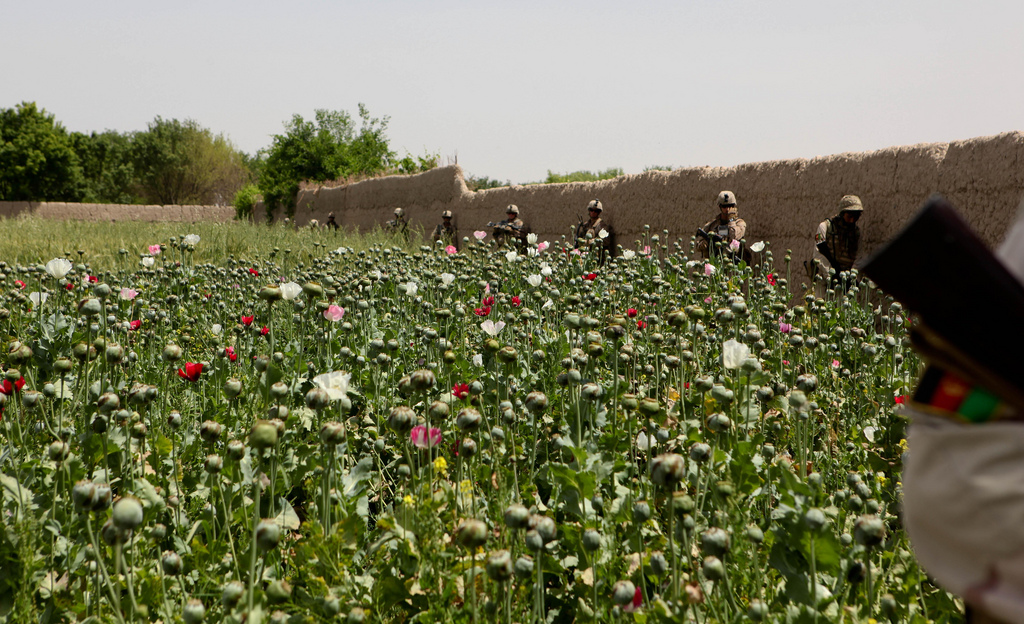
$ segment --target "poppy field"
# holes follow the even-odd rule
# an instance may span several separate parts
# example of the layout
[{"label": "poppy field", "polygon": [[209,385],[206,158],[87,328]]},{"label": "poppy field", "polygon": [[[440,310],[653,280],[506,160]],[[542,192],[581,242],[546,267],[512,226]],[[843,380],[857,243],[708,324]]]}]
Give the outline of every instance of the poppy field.
[{"label": "poppy field", "polygon": [[21,622],[636,622],[942,622],[959,620],[963,604],[932,584],[916,563],[899,519],[901,454],[907,451],[900,405],[922,365],[909,346],[904,310],[856,274],[839,276],[823,299],[807,294],[786,253],[756,242],[751,266],[724,258],[698,259],[692,239],[648,231],[607,261],[532,236],[524,249],[497,249],[484,231],[468,237],[460,250],[376,237],[362,241],[325,232],[289,231],[276,236],[303,252],[267,245],[228,251],[205,234],[181,233],[91,255],[84,252],[0,259],[0,325],[4,338],[0,425],[0,621]]}]

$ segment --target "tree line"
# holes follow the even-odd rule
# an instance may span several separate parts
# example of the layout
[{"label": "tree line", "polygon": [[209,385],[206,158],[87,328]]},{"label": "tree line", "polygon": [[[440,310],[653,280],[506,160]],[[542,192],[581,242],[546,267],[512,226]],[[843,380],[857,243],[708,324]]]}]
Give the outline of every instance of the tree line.
[{"label": "tree line", "polygon": [[241,216],[249,216],[261,195],[269,214],[279,209],[291,215],[301,181],[323,182],[391,173],[416,173],[438,166],[439,154],[398,157],[390,147],[386,133],[389,117],[374,118],[361,103],[358,109],[358,123],[345,111],[318,110],[310,121],[297,114],[284,124],[285,132],[272,137],[271,145],[250,156],[237,149],[224,134],[216,134],[193,120],[164,119],[158,116],[142,131],[70,132],[52,115],[32,102],[24,102],[10,109],[0,109],[0,201],[60,201],[93,203],[235,205]]}]

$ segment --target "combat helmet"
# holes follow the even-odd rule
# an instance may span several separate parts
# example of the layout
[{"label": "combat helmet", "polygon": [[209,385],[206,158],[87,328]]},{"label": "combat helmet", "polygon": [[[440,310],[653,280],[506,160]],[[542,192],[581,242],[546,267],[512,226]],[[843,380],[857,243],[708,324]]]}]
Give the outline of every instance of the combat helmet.
[{"label": "combat helmet", "polygon": [[733,192],[726,190],[719,193],[717,200],[717,205],[720,207],[736,207],[736,200],[735,195]]},{"label": "combat helmet", "polygon": [[594,199],[588,203],[587,208],[588,211],[595,210],[599,212],[603,212],[603,206],[600,200]]},{"label": "combat helmet", "polygon": [[403,217],[404,215],[404,209],[400,207],[398,207],[394,209],[394,215],[397,217]]},{"label": "combat helmet", "polygon": [[518,216],[519,214],[519,210],[517,206],[513,204],[511,204],[507,207],[506,212],[506,214],[514,214]]},{"label": "combat helmet", "polygon": [[841,198],[839,205],[839,210],[840,214],[844,212],[851,212],[862,213],[864,209],[861,201],[859,197],[855,195],[846,195]]},{"label": "combat helmet", "polygon": [[446,210],[442,212],[442,218],[448,218],[448,219],[452,218],[453,214],[451,210]]}]

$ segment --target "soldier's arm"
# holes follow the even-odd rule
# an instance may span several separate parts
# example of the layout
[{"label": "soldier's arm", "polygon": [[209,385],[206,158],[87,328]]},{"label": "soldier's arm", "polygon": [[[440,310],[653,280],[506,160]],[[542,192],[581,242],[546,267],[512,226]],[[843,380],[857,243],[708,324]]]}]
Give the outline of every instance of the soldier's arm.
[{"label": "soldier's arm", "polygon": [[747,227],[745,221],[741,219],[736,219],[730,229],[730,235],[733,240],[740,240],[744,239]]}]

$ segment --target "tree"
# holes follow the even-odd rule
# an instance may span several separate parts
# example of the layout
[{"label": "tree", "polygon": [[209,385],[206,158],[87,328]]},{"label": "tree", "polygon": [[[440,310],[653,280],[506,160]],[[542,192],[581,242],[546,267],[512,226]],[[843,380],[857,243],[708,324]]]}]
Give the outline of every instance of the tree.
[{"label": "tree", "polygon": [[557,183],[582,182],[590,182],[614,178],[625,174],[621,168],[609,168],[609,169],[595,173],[588,171],[580,171],[564,174],[553,173],[550,169],[544,183],[548,184]]},{"label": "tree", "polygon": [[147,131],[136,133],[132,142],[132,160],[136,175],[139,195],[146,201],[159,204],[224,204],[230,202],[234,195],[248,180],[249,175],[241,154],[224,135],[216,135],[193,120],[167,120],[157,117],[149,126]]},{"label": "tree", "polygon": [[359,104],[359,114],[362,124],[357,135],[351,116],[345,111],[316,110],[314,119],[307,121],[297,114],[285,125],[285,133],[273,137],[272,145],[261,155],[259,183],[269,215],[281,207],[290,215],[294,212],[294,205],[301,181],[323,182],[358,174],[370,175],[387,169],[394,161],[395,155],[389,148],[385,132],[390,118],[371,118],[365,105]]},{"label": "tree", "polygon": [[133,204],[141,201],[135,191],[134,169],[132,163],[132,135],[109,130],[101,133],[84,134],[76,132],[71,135],[72,144],[81,165],[86,187],[81,201],[93,203]]},{"label": "tree", "polygon": [[14,108],[0,110],[0,200],[15,201],[79,201],[84,193],[84,178],[70,138],[63,126],[56,122],[54,116],[37,107],[34,102],[23,102]]}]

